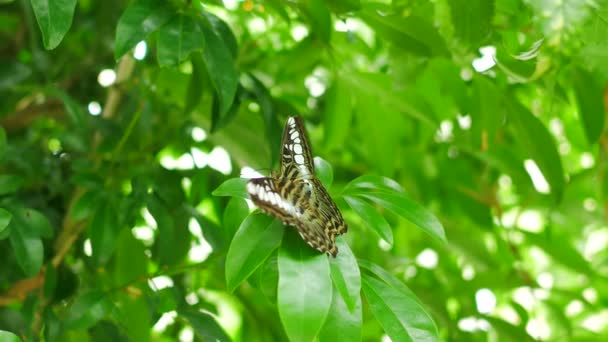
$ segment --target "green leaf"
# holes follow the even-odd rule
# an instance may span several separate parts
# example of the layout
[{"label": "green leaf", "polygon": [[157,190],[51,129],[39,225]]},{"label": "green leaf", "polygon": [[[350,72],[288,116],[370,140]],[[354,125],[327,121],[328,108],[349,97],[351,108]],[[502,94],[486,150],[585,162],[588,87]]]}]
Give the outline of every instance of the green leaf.
[{"label": "green leaf", "polygon": [[189,309],[184,310],[179,310],[179,315],[187,320],[193,328],[196,334],[205,341],[210,340],[208,341],[230,342],[231,340],[224,330],[219,325],[213,317],[206,313]]},{"label": "green leaf", "polygon": [[53,266],[52,262],[47,262],[44,277],[43,293],[46,298],[52,299],[57,287],[57,269]]},{"label": "green leaf", "polygon": [[328,162],[323,159],[319,157],[314,157],[313,159],[317,177],[322,183],[326,188],[330,188],[332,184],[333,180],[333,170],[332,166]]},{"label": "green leaf", "polygon": [[225,237],[227,241],[231,241],[238,228],[242,224],[244,219],[248,216],[250,211],[247,202],[243,199],[239,197],[232,197],[228,202],[224,211],[223,216],[223,228],[225,232]]},{"label": "green leaf", "polygon": [[347,138],[352,121],[353,110],[352,109],[352,97],[350,89],[346,81],[338,74],[333,83],[324,96],[325,101],[325,105],[323,118],[324,122],[324,146],[328,149],[342,148]]},{"label": "green leaf", "polygon": [[516,133],[522,147],[536,163],[546,180],[550,186],[550,190],[558,203],[561,200],[565,185],[564,174],[560,157],[557,151],[555,142],[546,128],[537,117],[536,117],[526,108],[516,101],[509,101],[509,117],[512,121],[516,130]]},{"label": "green leaf", "polygon": [[0,161],[2,160],[6,152],[7,148],[7,140],[6,133],[4,129],[5,128],[0,127]]},{"label": "green leaf", "polygon": [[326,5],[329,7],[331,11],[337,14],[341,14],[343,13],[356,11],[361,9],[361,4],[360,0],[325,0]]},{"label": "green leaf", "polygon": [[89,228],[89,233],[91,244],[92,253],[91,257],[96,265],[104,265],[110,258],[114,251],[119,230],[116,209],[108,200],[99,206],[91,221]]},{"label": "green leaf", "polygon": [[50,50],[55,48],[61,41],[71,26],[74,12],[77,1],[75,0],[31,0],[32,7],[42,34],[45,49]]},{"label": "green leaf", "polygon": [[363,220],[375,232],[392,247],[393,241],[393,233],[391,227],[383,216],[379,213],[377,209],[365,201],[356,197],[348,196],[343,197],[350,206]]},{"label": "green leaf", "polygon": [[226,281],[228,290],[232,291],[251,275],[268,257],[280,244],[283,236],[284,228],[281,222],[263,214],[255,214],[247,217],[240,227],[233,239],[228,251],[225,265]]},{"label": "green leaf", "polygon": [[238,74],[232,54],[223,37],[216,32],[209,17],[215,18],[207,12],[206,16],[207,20],[202,23],[201,27],[206,44],[206,48],[203,51],[203,56],[209,76],[219,98],[219,108],[221,114],[225,114],[230,108],[236,93],[238,82]]},{"label": "green leaf", "polygon": [[101,202],[101,197],[99,191],[92,190],[86,192],[79,197],[76,201],[70,213],[72,218],[75,220],[82,220],[87,218],[94,214],[97,210]]},{"label": "green leaf", "polygon": [[156,240],[158,260],[160,264],[165,265],[175,264],[178,260],[176,257],[177,255],[174,250],[176,243],[176,223],[173,217],[162,201],[156,196],[150,195],[147,200],[147,207],[156,222],[158,233],[158,239]]},{"label": "green leaf", "polygon": [[42,266],[43,262],[44,252],[42,241],[39,237],[30,235],[24,229],[25,227],[11,223],[10,234],[9,238],[18,264],[27,276],[32,276],[36,275]]},{"label": "green leaf", "polygon": [[78,296],[74,302],[69,308],[68,312],[65,318],[66,327],[70,329],[86,329],[94,325],[108,314],[109,314],[112,309],[112,305],[104,293],[100,291],[94,290]]},{"label": "green leaf", "polygon": [[448,0],[452,22],[454,26],[456,36],[469,47],[477,49],[485,40],[490,38],[492,20],[494,16],[494,2],[485,0]]},{"label": "green leaf", "polygon": [[[355,96],[365,95],[376,102],[369,101],[375,104],[376,111],[379,105],[397,111],[402,112],[413,118],[422,122],[431,127],[437,127],[437,122],[432,113],[428,113],[418,108],[414,102],[410,101],[404,93],[400,91],[394,91],[390,85],[394,82],[388,75],[381,74],[361,73],[351,73],[342,75],[350,90],[356,91]],[[357,97],[355,97],[358,104]]]},{"label": "green leaf", "polygon": [[[344,299],[337,302],[344,302],[350,311],[354,310],[358,302],[360,303],[360,295],[361,279],[359,267],[357,261],[350,248],[341,236],[336,238],[336,242],[339,252],[336,258],[330,259],[330,265],[331,277],[339,295]],[[336,300],[334,298],[334,304],[336,304]]]},{"label": "green leaf", "polygon": [[576,68],[572,70],[570,82],[572,82],[579,113],[587,139],[591,145],[595,143],[599,140],[605,125],[604,90],[596,84],[596,82],[592,75],[580,68]]},{"label": "green leaf", "polygon": [[434,26],[430,23],[421,18],[414,16],[403,16],[392,14],[384,14],[390,12],[390,8],[377,4],[367,4],[367,8],[357,13],[368,25],[372,27],[379,36],[391,43],[396,47],[421,56],[448,56],[449,53],[443,39]]},{"label": "green leaf", "polygon": [[184,114],[187,115],[193,111],[199,104],[202,98],[204,89],[209,86],[210,88],[210,82],[202,56],[202,53],[194,53],[191,58],[192,68],[192,73],[188,85],[184,109]]},{"label": "green leaf", "polygon": [[240,197],[245,199],[249,199],[249,196],[245,188],[246,184],[249,180],[242,178],[232,178],[224,182],[217,188],[212,192],[212,195],[217,196],[229,196]]},{"label": "green leaf", "polygon": [[27,208],[18,208],[14,210],[14,222],[22,227],[24,231],[27,231],[29,235],[37,237],[49,238],[54,235],[54,231],[49,222],[46,216],[35,210]]},{"label": "green leaf", "polygon": [[21,339],[16,335],[11,332],[2,330],[0,330],[0,341],[5,342],[21,342]]},{"label": "green leaf", "polygon": [[150,341],[150,337],[152,325],[150,312],[153,310],[146,296],[132,296],[124,292],[113,298],[117,302],[116,307],[118,309],[113,316],[118,317],[127,329],[125,332],[129,341]]},{"label": "green leaf", "polygon": [[426,209],[408,198],[403,194],[397,193],[393,193],[373,192],[359,195],[371,200],[383,207],[406,219],[420,228],[438,240],[444,243],[447,243],[444,228],[435,216]]},{"label": "green leaf", "polygon": [[199,22],[195,20],[191,17],[186,15],[177,15],[172,19],[160,28],[158,42],[158,60],[160,66],[173,66],[179,64],[188,57],[191,52],[198,50],[202,50],[205,46],[205,42]]},{"label": "green leaf", "polygon": [[363,274],[362,281],[362,288],[373,314],[393,341],[439,341],[438,332],[432,320],[421,308],[418,301],[386,283],[365,274]]},{"label": "green leaf", "polygon": [[78,128],[82,128],[86,127],[87,121],[87,116],[80,105],[67,93],[63,90],[57,87],[50,88],[50,93],[60,99],[63,103],[69,118],[74,126],[74,127]]},{"label": "green leaf", "polygon": [[279,251],[278,262],[279,270],[278,303],[279,316],[290,341],[312,341],[317,334],[325,321],[331,304],[332,296],[332,286],[329,263],[325,254],[320,254],[308,246],[294,230],[289,230]]},{"label": "green leaf", "polygon": [[12,216],[11,212],[7,211],[6,209],[0,208],[0,238],[5,237],[5,230],[9,225],[12,219]]},{"label": "green leaf", "polygon": [[389,178],[380,176],[370,175],[364,175],[355,179],[348,183],[344,190],[344,194],[357,195],[363,192],[374,191],[400,192],[404,192],[404,190],[399,183]]},{"label": "green leaf", "polygon": [[116,256],[114,259],[114,282],[117,286],[121,286],[142,276],[146,276],[148,258],[145,253],[145,249],[141,241],[137,240],[129,229],[123,229],[120,233],[116,243]]},{"label": "green leaf", "polygon": [[4,174],[6,175],[0,175],[0,196],[16,192],[24,183],[24,179],[20,176],[14,175]]},{"label": "green leaf", "polygon": [[362,319],[362,307],[360,294],[358,292],[354,308],[349,308],[338,291],[334,291],[332,297],[332,303],[325,323],[318,335],[319,341],[361,341]]},{"label": "green leaf", "polygon": [[323,0],[309,0],[301,4],[300,8],[306,16],[310,24],[311,31],[316,34],[316,36],[324,42],[329,44],[332,29],[331,24],[331,15]]},{"label": "green leaf", "polygon": [[474,78],[473,82],[475,93],[474,99],[477,100],[474,106],[475,109],[471,112],[472,118],[472,129],[475,133],[476,141],[476,148],[487,149],[487,144],[493,142],[497,132],[504,119],[504,110],[500,102],[499,92],[495,84],[487,77],[480,75]]},{"label": "green leaf", "polygon": [[175,12],[171,7],[169,2],[160,0],[140,0],[131,3],[121,16],[117,24],[115,46],[115,58],[117,59],[121,57],[131,49],[138,43],[146,38],[151,33],[156,31],[164,24],[172,18]]},{"label": "green leaf", "polygon": [[12,210],[13,216],[8,229],[10,232],[9,238],[14,251],[17,262],[28,277],[37,274],[43,264],[44,250],[40,237],[52,237],[53,231],[46,217],[35,210],[23,208],[16,208]]}]

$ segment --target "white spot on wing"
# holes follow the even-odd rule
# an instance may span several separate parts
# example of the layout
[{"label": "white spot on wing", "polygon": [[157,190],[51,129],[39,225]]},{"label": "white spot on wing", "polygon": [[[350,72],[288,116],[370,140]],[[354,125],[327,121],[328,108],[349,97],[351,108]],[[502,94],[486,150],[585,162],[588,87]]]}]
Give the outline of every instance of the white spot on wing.
[{"label": "white spot on wing", "polygon": [[294,159],[297,164],[304,164],[305,160],[303,156],[301,155],[295,155]]},{"label": "white spot on wing", "polygon": [[294,144],[293,147],[294,152],[298,154],[302,154],[303,152],[302,146],[299,144]]}]

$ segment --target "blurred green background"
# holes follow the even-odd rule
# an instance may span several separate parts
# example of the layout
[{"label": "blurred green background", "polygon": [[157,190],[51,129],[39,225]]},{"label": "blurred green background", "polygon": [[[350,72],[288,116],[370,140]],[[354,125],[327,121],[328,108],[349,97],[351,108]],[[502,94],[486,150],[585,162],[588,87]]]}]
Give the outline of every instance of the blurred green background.
[{"label": "blurred green background", "polygon": [[[605,122],[608,97],[608,1],[498,0],[369,1],[365,0],[219,1],[177,0],[96,1],[1,0],[0,9],[0,337],[28,341],[218,341],[526,341],[608,341],[608,141]],[[289,228],[254,210],[244,191],[244,178],[259,177],[277,169],[283,125],[290,115],[303,116],[320,176],[348,222],[349,232],[337,241],[341,252],[336,260],[312,251]]]}]

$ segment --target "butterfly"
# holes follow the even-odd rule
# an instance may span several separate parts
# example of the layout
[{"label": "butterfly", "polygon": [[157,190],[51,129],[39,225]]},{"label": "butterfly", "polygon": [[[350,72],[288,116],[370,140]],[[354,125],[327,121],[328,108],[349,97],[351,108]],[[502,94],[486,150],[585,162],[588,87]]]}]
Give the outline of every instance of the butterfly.
[{"label": "butterfly", "polygon": [[281,147],[280,167],[279,171],[266,178],[251,179],[247,184],[247,190],[253,202],[263,211],[279,219],[286,225],[294,226],[305,242],[312,247],[334,257],[339,253],[335,243],[335,236],[346,233],[347,226],[339,210],[320,180],[316,178],[311,149],[308,142],[303,122],[299,116],[288,117],[283,133]]}]

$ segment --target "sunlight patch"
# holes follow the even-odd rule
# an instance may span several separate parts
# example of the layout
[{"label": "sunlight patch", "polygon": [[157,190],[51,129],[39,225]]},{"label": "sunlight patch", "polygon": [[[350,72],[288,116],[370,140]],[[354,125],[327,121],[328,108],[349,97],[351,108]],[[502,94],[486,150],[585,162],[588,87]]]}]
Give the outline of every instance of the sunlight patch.
[{"label": "sunlight patch", "polygon": [[475,295],[475,299],[477,311],[482,314],[488,314],[492,312],[495,308],[497,303],[496,298],[493,292],[488,289],[484,288],[477,291]]},{"label": "sunlight patch", "polygon": [[301,41],[302,40],[308,36],[309,32],[307,27],[303,25],[299,24],[297,24],[292,27],[291,31],[291,35],[293,39],[297,42]]},{"label": "sunlight patch", "polygon": [[421,267],[428,269],[433,269],[437,266],[438,262],[438,256],[437,252],[429,248],[425,248],[416,258],[416,263]]},{"label": "sunlight patch", "polygon": [[98,102],[94,101],[93,101],[88,104],[87,109],[90,115],[96,116],[100,114],[102,109],[100,104]]},{"label": "sunlight patch", "polygon": [[232,171],[232,167],[230,157],[227,151],[223,148],[219,146],[216,146],[209,155],[209,166],[214,169],[226,175],[230,174]]},{"label": "sunlight patch", "polygon": [[153,327],[153,331],[159,333],[165,331],[167,327],[173,324],[174,323],[177,316],[177,312],[175,311],[171,311],[163,313],[156,323],[155,323]]},{"label": "sunlight patch", "polygon": [[530,159],[526,159],[524,162],[524,166],[532,181],[535,188],[537,192],[544,194],[550,193],[550,187],[544,176],[534,160]]},{"label": "sunlight patch", "polygon": [[529,320],[526,326],[526,330],[530,336],[538,340],[545,340],[549,338],[551,333],[551,329],[545,318],[539,317],[537,318],[533,318]]},{"label": "sunlight patch", "polygon": [[98,83],[103,87],[108,87],[112,85],[116,80],[116,74],[114,70],[112,69],[103,69],[98,75]]},{"label": "sunlight patch", "polygon": [[203,128],[196,126],[192,128],[191,132],[191,136],[194,141],[199,142],[205,141],[207,137],[207,133]]},{"label": "sunlight patch", "polygon": [[490,69],[496,65],[496,59],[495,61],[496,53],[496,47],[492,46],[484,46],[479,49],[481,56],[473,61],[472,64],[473,68],[478,72],[482,73]]},{"label": "sunlight patch", "polygon": [[133,57],[137,60],[142,60],[146,57],[147,53],[147,45],[145,41],[141,41],[136,45],[133,53]]},{"label": "sunlight patch", "polygon": [[173,280],[170,277],[166,276],[158,276],[148,280],[148,284],[150,288],[154,291],[159,291],[165,288],[169,288],[174,286]]},{"label": "sunlight patch", "polygon": [[533,210],[524,210],[519,216],[517,220],[517,226],[523,230],[531,232],[537,233],[542,231],[544,226],[544,220],[539,211]]}]

